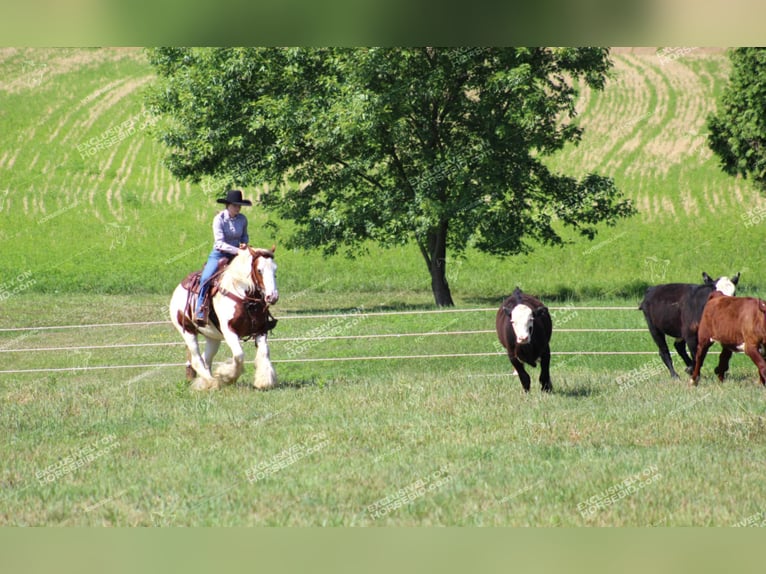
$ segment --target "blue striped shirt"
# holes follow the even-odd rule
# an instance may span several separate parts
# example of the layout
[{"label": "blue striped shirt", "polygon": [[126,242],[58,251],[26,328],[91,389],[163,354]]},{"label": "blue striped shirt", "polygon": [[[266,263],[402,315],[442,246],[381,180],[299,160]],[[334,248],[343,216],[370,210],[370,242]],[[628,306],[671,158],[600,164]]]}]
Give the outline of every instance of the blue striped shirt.
[{"label": "blue striped shirt", "polygon": [[227,253],[237,255],[240,243],[249,243],[249,236],[247,230],[247,220],[246,216],[240,213],[233,218],[230,217],[228,210],[225,209],[215,216],[213,223],[214,245],[214,249]]}]

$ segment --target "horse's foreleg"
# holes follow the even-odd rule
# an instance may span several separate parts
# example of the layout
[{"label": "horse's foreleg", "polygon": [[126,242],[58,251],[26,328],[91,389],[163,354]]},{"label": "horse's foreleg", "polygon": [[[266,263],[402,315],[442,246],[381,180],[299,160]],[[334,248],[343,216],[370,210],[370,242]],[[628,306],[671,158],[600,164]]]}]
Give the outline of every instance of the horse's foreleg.
[{"label": "horse's foreleg", "polygon": [[277,379],[276,374],[270,359],[267,338],[267,334],[255,336],[256,351],[255,364],[255,376],[253,384],[255,388],[263,390],[269,389],[273,387],[277,384]]},{"label": "horse's foreleg", "polygon": [[244,353],[237,335],[227,329],[223,333],[225,341],[232,351],[232,360],[222,364],[217,368],[214,375],[219,380],[221,384],[226,385],[236,382],[243,372],[244,366]]}]

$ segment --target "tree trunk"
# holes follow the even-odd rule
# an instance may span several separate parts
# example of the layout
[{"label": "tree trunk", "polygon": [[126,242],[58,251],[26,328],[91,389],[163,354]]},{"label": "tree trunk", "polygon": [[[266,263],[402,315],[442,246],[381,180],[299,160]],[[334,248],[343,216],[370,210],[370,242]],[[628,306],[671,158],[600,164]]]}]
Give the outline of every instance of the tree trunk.
[{"label": "tree trunk", "polygon": [[432,290],[436,305],[440,307],[449,307],[454,306],[446,276],[446,252],[447,222],[442,222],[439,227],[428,232],[427,239],[427,247],[421,243],[419,244],[430,274]]}]

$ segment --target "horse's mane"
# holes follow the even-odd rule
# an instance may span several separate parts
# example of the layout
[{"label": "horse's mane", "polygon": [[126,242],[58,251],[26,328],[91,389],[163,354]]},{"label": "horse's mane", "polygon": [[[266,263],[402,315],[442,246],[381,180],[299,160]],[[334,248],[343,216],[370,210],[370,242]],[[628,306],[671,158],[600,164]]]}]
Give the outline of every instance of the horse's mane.
[{"label": "horse's mane", "polygon": [[274,259],[274,247],[270,250],[262,248],[249,248],[249,250],[252,254],[254,258],[260,257],[264,257]]},{"label": "horse's mane", "polygon": [[242,288],[245,292],[250,292],[256,288],[251,276],[253,260],[256,258],[251,252],[256,250],[239,250],[238,254],[236,255],[222,273],[219,286],[231,292]]}]

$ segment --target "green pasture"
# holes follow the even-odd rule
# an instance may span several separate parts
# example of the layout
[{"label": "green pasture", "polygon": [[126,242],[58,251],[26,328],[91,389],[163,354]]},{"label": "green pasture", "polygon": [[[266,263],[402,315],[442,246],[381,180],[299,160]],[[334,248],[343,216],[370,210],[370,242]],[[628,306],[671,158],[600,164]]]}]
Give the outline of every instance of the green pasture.
[{"label": "green pasture", "polygon": [[[731,525],[763,520],[764,484],[761,475],[766,434],[766,395],[748,358],[734,357],[730,378],[722,385],[711,375],[715,356],[709,357],[698,389],[668,378],[646,332],[600,333],[564,332],[564,328],[629,328],[642,326],[638,310],[552,310],[563,326],[553,339],[553,394],[544,396],[536,383],[526,396],[490,333],[442,336],[437,333],[491,329],[493,312],[374,315],[363,304],[354,309],[322,309],[333,318],[282,312],[270,349],[281,384],[273,392],[252,390],[254,348],[247,344],[248,366],[240,382],[217,393],[190,393],[181,366],[151,366],[183,362],[183,349],[168,323],[139,326],[0,332],[3,369],[67,369],[0,375],[2,446],[0,524],[122,526],[316,525],[613,526]],[[85,310],[79,318],[65,308],[56,315],[63,298],[35,294],[9,302],[11,312],[28,327],[40,316],[26,309],[28,303],[60,324],[124,323],[135,308],[149,321],[162,321],[163,296],[71,296],[71,307]],[[377,360],[382,357],[487,352],[485,356]],[[618,351],[628,349],[650,352],[633,356],[563,354],[569,351]],[[290,338],[323,335],[353,338],[295,343]],[[370,360],[326,362],[317,359],[370,356]],[[374,334],[412,334],[407,337],[362,338]]]},{"label": "green pasture", "polygon": [[[290,226],[256,207],[248,209],[252,245],[276,245],[280,296],[270,352],[281,384],[269,393],[252,390],[254,345],[247,343],[248,366],[238,384],[208,395],[189,392],[180,366],[185,352],[166,317],[169,295],[182,277],[203,264],[211,245],[210,223],[217,207],[206,186],[175,181],[161,164],[162,150],[144,123],[142,92],[152,73],[139,49],[54,50],[7,49],[0,52],[0,430],[0,525],[365,525],[650,526],[763,524],[766,489],[762,477],[766,431],[766,395],[748,358],[735,355],[729,378],[722,385],[712,376],[715,354],[708,357],[698,389],[668,378],[636,307],[647,285],[741,272],[739,294],[766,296],[763,250],[763,198],[745,181],[724,176],[704,144],[704,122],[727,76],[725,53],[700,49],[665,64],[651,51],[616,51],[614,75],[602,94],[585,90],[578,105],[584,140],[549,161],[574,176],[592,171],[611,176],[639,210],[637,217],[601,231],[592,242],[575,237],[564,248],[537,246],[531,254],[494,259],[469,248],[465,259],[448,259],[448,278],[459,313],[416,313],[434,310],[429,277],[414,246],[373,247],[353,260],[285,248]],[[525,396],[494,336],[494,309],[516,285],[545,299],[554,315],[552,394],[542,395],[534,368],[532,392]],[[294,341],[310,336],[343,336],[335,340]],[[86,327],[125,322],[151,322],[146,325]],[[437,355],[483,355],[428,358],[380,358]],[[619,310],[581,310],[586,306],[628,308]],[[630,355],[589,354],[621,351],[647,353]],[[565,329],[640,330],[571,332]],[[455,330],[487,333],[441,335]],[[230,356],[223,345],[218,360]]]}]

